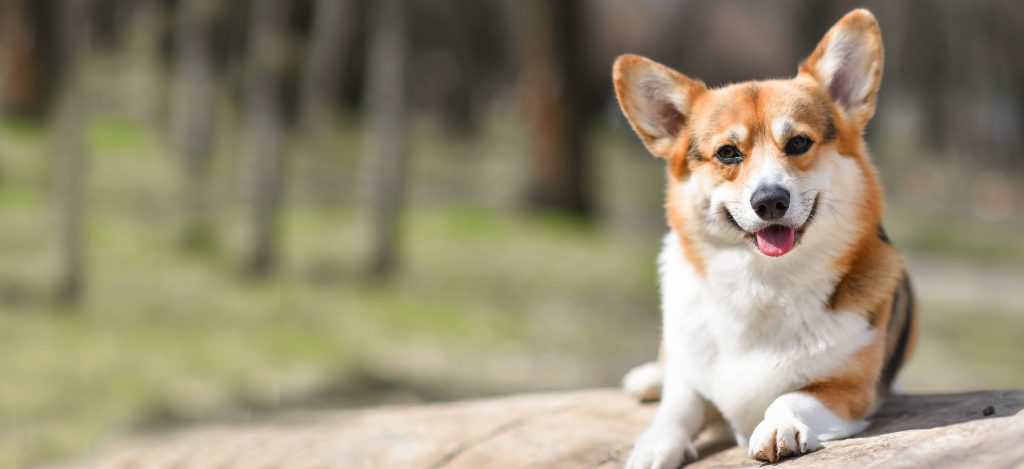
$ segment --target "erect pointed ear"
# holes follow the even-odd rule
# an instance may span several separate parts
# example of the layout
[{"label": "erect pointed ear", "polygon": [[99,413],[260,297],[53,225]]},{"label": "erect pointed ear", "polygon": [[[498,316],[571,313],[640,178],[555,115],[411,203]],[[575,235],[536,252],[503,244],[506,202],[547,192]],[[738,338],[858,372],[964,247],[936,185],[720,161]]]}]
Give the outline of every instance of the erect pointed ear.
[{"label": "erect pointed ear", "polygon": [[616,94],[621,108],[634,129],[650,152],[659,157],[668,158],[680,134],[686,126],[692,102],[697,95],[706,89],[703,83],[689,78],[665,66],[643,57],[635,55],[623,55],[616,60],[613,67],[613,77]]},{"label": "erect pointed ear", "polygon": [[809,75],[819,82],[839,109],[859,126],[865,125],[874,114],[883,66],[883,48],[880,30],[875,17],[866,9],[857,9],[844,16],[829,30],[811,55],[801,64],[799,74]]}]

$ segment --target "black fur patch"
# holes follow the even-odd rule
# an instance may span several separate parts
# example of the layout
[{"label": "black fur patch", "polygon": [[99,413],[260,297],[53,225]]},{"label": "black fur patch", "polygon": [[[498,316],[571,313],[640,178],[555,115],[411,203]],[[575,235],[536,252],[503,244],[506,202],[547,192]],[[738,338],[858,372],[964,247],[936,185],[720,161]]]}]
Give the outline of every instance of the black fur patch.
[{"label": "black fur patch", "polygon": [[885,395],[889,394],[894,380],[905,360],[912,327],[914,302],[914,297],[908,274],[904,271],[902,279],[895,293],[893,298],[887,333],[899,335],[894,350],[887,360],[882,370],[878,385],[880,394]]},{"label": "black fur patch", "polygon": [[891,239],[888,236],[883,226],[880,223],[877,227],[877,235],[880,240],[886,244],[892,245]]}]

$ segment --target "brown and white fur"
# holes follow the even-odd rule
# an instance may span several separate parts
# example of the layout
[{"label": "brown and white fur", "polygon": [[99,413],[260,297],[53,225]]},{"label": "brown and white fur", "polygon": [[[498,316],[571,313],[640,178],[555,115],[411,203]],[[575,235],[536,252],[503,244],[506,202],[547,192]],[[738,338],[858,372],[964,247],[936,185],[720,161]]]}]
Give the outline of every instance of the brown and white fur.
[{"label": "brown and white fur", "polygon": [[[627,54],[614,64],[614,84],[621,108],[649,151],[667,162],[668,184],[666,208],[670,228],[659,259],[663,317],[662,355],[658,362],[637,367],[623,380],[627,390],[643,398],[662,398],[652,422],[637,440],[626,466],[630,468],[674,468],[696,453],[692,440],[705,428],[725,426],[754,459],[770,461],[815,450],[821,441],[847,437],[865,429],[868,417],[890,391],[895,374],[913,348],[916,326],[913,298],[903,260],[881,229],[882,191],[861,135],[874,112],[884,62],[881,35],[873,14],[856,9],[834,25],[792,79],[748,82],[713,88],[645,58]],[[784,195],[771,216],[757,200],[766,187]]]}]

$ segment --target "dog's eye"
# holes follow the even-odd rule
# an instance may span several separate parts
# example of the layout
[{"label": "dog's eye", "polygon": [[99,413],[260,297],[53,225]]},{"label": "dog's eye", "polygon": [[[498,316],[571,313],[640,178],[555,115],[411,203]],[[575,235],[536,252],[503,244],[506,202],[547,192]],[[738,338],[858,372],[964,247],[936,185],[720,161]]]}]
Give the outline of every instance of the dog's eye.
[{"label": "dog's eye", "polygon": [[784,150],[786,154],[792,156],[804,154],[809,150],[813,143],[813,142],[810,138],[803,136],[796,136],[789,139],[786,144]]},{"label": "dog's eye", "polygon": [[742,155],[736,147],[732,145],[724,145],[718,149],[715,155],[718,160],[726,164],[739,164],[742,160]]}]

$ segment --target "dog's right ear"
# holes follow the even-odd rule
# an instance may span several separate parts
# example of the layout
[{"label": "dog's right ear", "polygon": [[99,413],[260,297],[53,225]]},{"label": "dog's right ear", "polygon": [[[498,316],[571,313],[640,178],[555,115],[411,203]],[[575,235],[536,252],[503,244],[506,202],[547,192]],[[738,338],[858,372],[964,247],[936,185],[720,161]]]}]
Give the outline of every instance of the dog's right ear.
[{"label": "dog's right ear", "polygon": [[658,157],[668,158],[687,123],[691,105],[695,98],[706,89],[704,83],[689,78],[665,66],[646,58],[635,55],[623,55],[616,60],[613,67],[613,77],[616,94],[621,108],[634,129],[650,152]]}]

